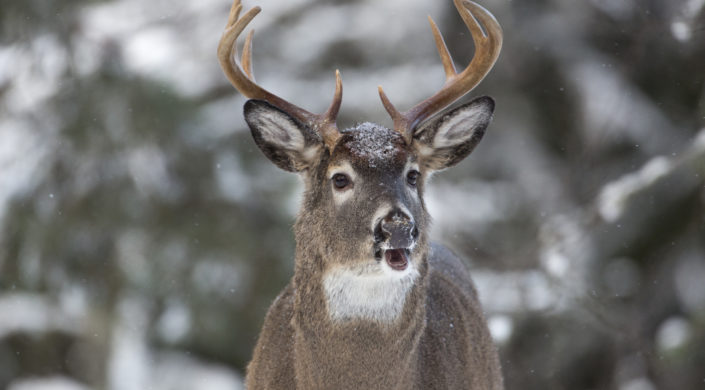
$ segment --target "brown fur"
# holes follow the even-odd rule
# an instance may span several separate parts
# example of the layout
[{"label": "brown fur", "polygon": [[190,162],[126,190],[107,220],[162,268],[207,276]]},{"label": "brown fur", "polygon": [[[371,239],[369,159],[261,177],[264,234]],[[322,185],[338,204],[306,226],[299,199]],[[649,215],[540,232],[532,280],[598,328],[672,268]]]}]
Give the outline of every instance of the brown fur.
[{"label": "brown fur", "polygon": [[[315,144],[305,146],[314,150],[288,150],[287,137],[272,138],[285,131],[308,131],[281,111],[263,102],[247,102],[246,118],[259,145],[271,159],[284,157],[287,161],[286,167],[300,167],[306,183],[303,205],[295,226],[296,253],[294,278],[270,307],[247,373],[246,384],[248,389],[502,389],[502,377],[496,350],[492,342],[474,286],[467,270],[460,260],[446,248],[428,243],[429,217],[423,202],[424,180],[419,180],[418,186],[409,187],[406,178],[407,162],[417,163],[422,177],[427,177],[431,169],[440,169],[456,163],[467,155],[478,142],[489,122],[494,105],[490,98],[481,98],[425,125],[413,143],[407,146],[399,135],[378,125],[364,124],[345,132],[332,152]],[[369,261],[373,256],[373,235],[369,226],[380,204],[401,205],[409,212],[420,233],[409,260],[420,274],[408,292],[400,315],[392,322],[386,323],[358,318],[343,322],[331,320],[323,284],[324,276],[333,267]],[[349,200],[341,204],[335,204],[335,190],[331,186],[329,168],[349,163],[359,177]],[[438,138],[451,133],[444,123],[453,117],[468,118],[460,135],[453,126],[452,138]],[[302,160],[307,154],[315,157],[309,161]],[[364,147],[379,148],[365,153]],[[443,145],[442,150],[435,150],[435,144]]]},{"label": "brown fur", "polygon": [[269,310],[251,363],[248,367],[247,389],[503,389],[500,367],[496,351],[489,334],[475,290],[461,261],[444,247],[434,245],[428,256],[429,268],[422,282],[413,292],[401,321],[393,326],[381,328],[361,321],[339,326],[326,321],[325,304],[315,277],[300,281],[305,285],[296,289],[297,278],[284,289]]}]

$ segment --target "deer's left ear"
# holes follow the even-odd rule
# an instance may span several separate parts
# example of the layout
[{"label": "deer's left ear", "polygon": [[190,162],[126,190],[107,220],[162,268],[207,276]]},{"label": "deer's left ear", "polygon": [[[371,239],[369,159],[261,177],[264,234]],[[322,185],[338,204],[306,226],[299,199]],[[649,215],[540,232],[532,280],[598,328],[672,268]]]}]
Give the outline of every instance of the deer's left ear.
[{"label": "deer's left ear", "polygon": [[469,155],[482,138],[487,127],[491,121],[494,109],[494,99],[485,96],[476,99],[427,122],[414,132],[413,145],[417,152],[422,165],[431,170],[440,170],[455,165]]}]

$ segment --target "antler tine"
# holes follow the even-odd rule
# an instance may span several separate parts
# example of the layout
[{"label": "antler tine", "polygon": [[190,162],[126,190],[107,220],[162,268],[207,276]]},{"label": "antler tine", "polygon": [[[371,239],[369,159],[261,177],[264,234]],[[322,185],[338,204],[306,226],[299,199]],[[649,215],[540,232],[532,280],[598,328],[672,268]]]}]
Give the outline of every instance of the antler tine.
[{"label": "antler tine", "polygon": [[485,9],[472,1],[464,0],[454,0],[455,5],[472,36],[475,47],[475,54],[469,65],[462,72],[457,73],[454,67],[452,58],[435,23],[429,18],[434,38],[446,75],[446,82],[440,90],[430,97],[405,112],[399,112],[389,100],[380,86],[379,93],[384,106],[394,121],[394,128],[403,135],[406,141],[410,143],[416,126],[423,121],[455,101],[477,86],[493,66],[499,54],[502,44],[502,30],[495,18]]},{"label": "antler tine", "polygon": [[255,81],[252,71],[252,39],[254,35],[254,29],[247,34],[245,43],[243,47],[243,53],[241,59],[241,64],[244,71],[250,80]]},{"label": "antler tine", "polygon": [[446,74],[446,80],[450,79],[457,74],[453,61],[452,57],[436,24],[433,20],[430,15],[428,17],[429,21],[437,48],[440,57]]},{"label": "antler tine", "polygon": [[321,119],[318,125],[318,130],[322,137],[324,142],[329,150],[332,151],[337,141],[342,135],[336,125],[336,119],[342,103],[342,81],[339,70],[336,70],[336,86],[334,96],[331,104],[326,112],[320,116]]},{"label": "antler tine", "polygon": [[233,5],[230,10],[228,20],[226,27],[227,28],[231,27],[239,18],[240,13],[243,7],[242,6],[239,0],[235,0],[234,4]]},{"label": "antler tine", "polygon": [[219,43],[217,52],[220,65],[226,76],[234,87],[245,96],[252,99],[259,99],[264,100],[284,111],[301,122],[309,126],[321,135],[326,146],[330,149],[334,147],[336,142],[341,135],[336,124],[336,119],[342,100],[342,83],[339,72],[336,71],[336,89],[331,107],[323,114],[314,114],[287,101],[273,94],[255,83],[252,70],[252,42],[254,31],[250,31],[246,38],[240,65],[236,62],[237,54],[237,48],[236,41],[242,32],[257,14],[261,11],[261,7],[254,7],[240,17],[242,9],[241,0],[234,0],[229,16],[227,25]]}]

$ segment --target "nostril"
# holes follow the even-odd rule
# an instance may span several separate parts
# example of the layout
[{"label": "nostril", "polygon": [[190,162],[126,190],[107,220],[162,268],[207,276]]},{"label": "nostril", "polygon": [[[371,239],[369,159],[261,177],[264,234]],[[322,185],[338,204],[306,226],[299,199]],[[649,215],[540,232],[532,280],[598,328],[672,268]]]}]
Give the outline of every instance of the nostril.
[{"label": "nostril", "polygon": [[417,239],[419,235],[419,232],[417,227],[415,225],[412,231],[412,237],[415,239]]}]

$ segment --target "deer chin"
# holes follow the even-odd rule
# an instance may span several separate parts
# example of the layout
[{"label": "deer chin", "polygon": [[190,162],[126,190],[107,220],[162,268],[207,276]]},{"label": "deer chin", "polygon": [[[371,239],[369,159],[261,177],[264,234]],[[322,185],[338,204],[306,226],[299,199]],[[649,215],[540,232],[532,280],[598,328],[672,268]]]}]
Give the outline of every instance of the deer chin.
[{"label": "deer chin", "polygon": [[[386,261],[377,257],[373,259],[362,259],[355,265],[335,265],[325,271],[322,280],[328,310],[331,320],[338,322],[343,322],[358,319],[370,320],[381,323],[391,323],[401,316],[407,297],[420,275],[413,262],[408,256],[404,270],[393,269]],[[382,257],[385,251],[394,251],[387,249],[379,252]]]}]

